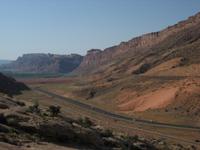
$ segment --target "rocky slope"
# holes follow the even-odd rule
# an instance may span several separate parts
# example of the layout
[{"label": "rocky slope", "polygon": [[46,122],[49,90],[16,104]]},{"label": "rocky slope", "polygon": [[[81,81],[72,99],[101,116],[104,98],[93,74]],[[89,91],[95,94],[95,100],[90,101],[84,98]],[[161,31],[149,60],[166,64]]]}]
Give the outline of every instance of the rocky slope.
[{"label": "rocky slope", "polygon": [[[74,94],[80,98],[91,99],[91,102],[108,109],[112,108],[116,111],[132,114],[145,111],[154,110],[163,110],[165,113],[180,114],[180,116],[199,119],[200,115],[200,104],[199,99],[200,83],[199,79],[200,69],[200,13],[196,14],[196,15],[167,28],[159,32],[147,34],[122,43],[120,45],[109,48],[102,51],[98,50],[90,50],[79,67],[75,71],[86,75],[83,81],[87,81],[80,90],[74,91]],[[171,118],[169,121],[174,119]]]},{"label": "rocky slope", "polygon": [[[175,48],[185,46],[194,43],[198,41],[200,37],[200,27],[199,29],[200,21],[200,13],[199,13],[194,16],[190,17],[186,20],[180,22],[173,26],[171,26],[161,31],[147,34],[134,38],[127,42],[123,42],[116,46],[111,47],[101,51],[102,50],[92,50],[88,51],[88,52],[80,66],[75,71],[81,73],[79,72],[85,73],[92,70],[93,72],[95,68],[102,68],[109,64],[115,64],[121,60],[121,59],[125,59],[129,58],[126,56],[132,56],[132,59],[137,59],[137,55],[139,58],[144,54],[149,55],[149,58],[156,53],[161,51],[162,50],[170,52],[170,51]],[[190,53],[188,52],[193,53],[193,51],[191,50],[185,50],[184,51]],[[135,63],[140,62],[142,61],[138,59]],[[172,54],[173,53],[175,54],[177,52],[172,52],[171,51],[171,56]]]},{"label": "rocky slope", "polygon": [[[100,126],[92,122],[89,118],[74,119],[63,116],[59,106],[49,106],[49,108],[45,108],[37,103],[27,105],[26,103],[22,102],[8,98],[2,97],[0,94],[0,144],[1,150],[14,149],[24,150],[29,149],[57,149],[59,150],[66,149],[69,147],[76,149],[105,150],[119,149],[142,150],[155,150],[157,149],[151,142],[133,135],[132,137],[120,134],[114,134],[111,130],[107,130]],[[155,139],[154,142],[155,145]]]},{"label": "rocky slope", "polygon": [[0,73],[0,93],[2,93],[7,94],[11,96],[13,95],[20,94],[21,92],[21,91],[30,89],[24,84],[19,82],[18,82],[14,79],[6,76]]},{"label": "rocky slope", "polygon": [[[124,135],[113,134],[111,130],[107,130],[99,126],[92,122],[89,118],[85,118],[75,119],[65,117],[61,112],[62,111],[60,106],[49,105],[49,107],[43,106],[36,102],[30,103],[30,102],[18,100],[16,97],[12,98],[11,96],[14,94],[20,94],[21,91],[30,89],[27,86],[1,74],[0,75],[0,144],[1,150],[13,149],[19,149],[23,150],[28,149],[48,149],[49,146],[52,149],[68,149],[69,146],[80,149],[90,149],[109,150],[118,148],[119,149],[132,149],[145,150],[150,149],[155,150],[157,149],[151,142],[136,136],[131,137]],[[40,147],[42,142],[43,148],[38,148]],[[7,96],[4,94],[8,94]]]},{"label": "rocky slope", "polygon": [[41,54],[37,53],[39,54],[25,54],[21,57],[20,57],[15,61],[9,64],[4,65],[0,67],[0,69],[6,71],[4,70],[11,71],[20,72],[39,73],[68,73],[72,71],[77,67],[78,67],[82,60],[82,56],[75,54],[67,55],[63,55],[45,54]]}]

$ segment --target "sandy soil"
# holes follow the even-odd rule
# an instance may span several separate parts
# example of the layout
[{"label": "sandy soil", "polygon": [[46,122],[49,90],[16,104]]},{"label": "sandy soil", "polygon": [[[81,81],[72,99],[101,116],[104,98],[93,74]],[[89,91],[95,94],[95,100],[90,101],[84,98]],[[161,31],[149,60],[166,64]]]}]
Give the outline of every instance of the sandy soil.
[{"label": "sandy soil", "polygon": [[167,71],[173,68],[174,67],[178,66],[181,62],[181,59],[183,58],[175,58],[173,59],[172,59],[161,64],[155,67],[147,72],[146,75],[149,75],[165,71]]},{"label": "sandy soil", "polygon": [[[200,65],[198,64],[192,64],[192,65],[182,67],[178,67],[176,69],[176,67],[171,69],[161,70],[163,71],[155,70],[153,69],[146,73],[146,75],[164,76],[199,76],[200,74]],[[157,67],[160,68],[160,66]]]},{"label": "sandy soil", "polygon": [[192,107],[193,104],[197,105],[196,106],[200,104],[199,100],[198,99],[200,91],[200,79],[196,78],[190,78],[192,79],[187,79],[173,83],[174,84],[168,84],[162,87],[152,91],[146,91],[138,93],[134,91],[127,91],[120,93],[119,97],[120,101],[118,106],[121,111],[144,111],[150,109],[155,109],[164,108],[168,106],[169,105],[173,105],[174,103],[174,107],[180,105],[187,107]]},{"label": "sandy soil", "polygon": [[165,107],[170,104],[173,100],[175,96],[177,91],[178,91],[178,88],[167,88],[165,89],[161,89],[154,92],[149,93],[145,95],[140,96],[129,101],[123,104],[119,105],[120,110],[125,111],[133,110],[134,111],[144,111],[148,109],[164,108]]}]

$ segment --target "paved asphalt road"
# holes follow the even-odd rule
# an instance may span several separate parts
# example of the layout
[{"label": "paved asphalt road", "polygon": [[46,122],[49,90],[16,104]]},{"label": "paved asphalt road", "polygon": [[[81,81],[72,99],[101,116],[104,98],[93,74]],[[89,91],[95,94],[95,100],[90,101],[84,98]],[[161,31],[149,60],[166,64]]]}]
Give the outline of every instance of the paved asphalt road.
[{"label": "paved asphalt road", "polygon": [[149,120],[139,119],[134,118],[118,114],[114,113],[101,109],[97,107],[92,106],[88,104],[83,103],[79,101],[64,97],[48,91],[40,88],[35,88],[32,90],[34,90],[41,93],[46,94],[52,97],[57,98],[62,100],[80,107],[86,109],[100,114],[105,115],[114,119],[121,120],[137,124],[141,124],[150,126],[154,126],[166,128],[172,128],[188,130],[200,131],[200,127],[195,126],[181,125],[172,124],[166,123],[162,123]]}]

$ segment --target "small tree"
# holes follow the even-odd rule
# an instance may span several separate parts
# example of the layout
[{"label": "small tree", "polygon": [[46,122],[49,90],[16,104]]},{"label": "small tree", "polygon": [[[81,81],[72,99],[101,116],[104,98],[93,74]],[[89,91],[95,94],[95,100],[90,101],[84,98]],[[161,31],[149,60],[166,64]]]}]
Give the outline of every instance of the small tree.
[{"label": "small tree", "polygon": [[87,128],[92,126],[93,125],[95,124],[89,119],[91,118],[86,117],[84,118],[80,118],[78,119],[78,123],[82,125],[82,126]]},{"label": "small tree", "polygon": [[94,97],[96,93],[96,90],[94,89],[93,89],[89,91],[89,97],[87,99],[95,98]]},{"label": "small tree", "polygon": [[109,129],[107,129],[103,131],[102,130],[101,135],[103,137],[113,137],[113,131]]},{"label": "small tree", "polygon": [[60,113],[61,113],[60,109],[62,108],[60,106],[56,106],[51,105],[51,107],[50,105],[48,111],[49,111],[51,116],[56,116]]},{"label": "small tree", "polygon": [[31,107],[30,105],[28,111],[32,113],[40,113],[39,105],[38,101],[34,101],[33,105]]},{"label": "small tree", "polygon": [[132,144],[135,142],[139,141],[139,137],[136,135],[134,136],[124,136],[123,139],[124,149],[132,150],[133,149],[138,149]]}]

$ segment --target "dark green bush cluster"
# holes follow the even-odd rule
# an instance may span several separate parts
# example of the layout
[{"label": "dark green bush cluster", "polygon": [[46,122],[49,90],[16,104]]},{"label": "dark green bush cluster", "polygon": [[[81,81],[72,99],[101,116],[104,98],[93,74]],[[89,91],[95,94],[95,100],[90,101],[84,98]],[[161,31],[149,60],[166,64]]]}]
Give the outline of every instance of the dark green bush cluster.
[{"label": "dark green bush cluster", "polygon": [[19,120],[17,118],[13,117],[10,117],[6,118],[6,121],[8,125],[13,126],[18,126],[19,124]]},{"label": "dark green bush cluster", "polygon": [[51,105],[50,107],[49,105],[48,111],[50,114],[50,116],[59,116],[57,115],[61,113],[61,110],[60,112],[61,107],[59,106],[55,106]]},{"label": "dark green bush cluster", "polygon": [[35,113],[39,114],[41,111],[39,107],[39,104],[36,100],[31,107],[30,105],[28,108],[28,112]]},{"label": "dark green bush cluster", "polygon": [[104,137],[113,137],[113,133],[112,130],[108,129],[107,129],[101,133],[101,136]]},{"label": "dark green bush cluster", "polygon": [[20,101],[16,101],[16,103],[20,106],[25,106],[25,103]]},{"label": "dark green bush cluster", "polygon": [[87,117],[84,118],[80,118],[78,119],[78,123],[87,128],[88,127],[90,127],[95,124]]},{"label": "dark green bush cluster", "polygon": [[142,74],[148,71],[151,67],[151,65],[146,63],[144,64],[138,69],[133,72],[133,74]]},{"label": "dark green bush cluster", "polygon": [[44,111],[43,113],[39,106],[39,103],[37,101],[32,104],[34,105],[29,106],[27,110],[29,112],[33,113],[38,114],[44,117],[47,116],[55,117],[59,115],[58,114],[62,113],[61,112],[61,107],[59,106],[50,105],[46,111],[46,112]]},{"label": "dark green bush cluster", "polygon": [[134,150],[139,149],[132,144],[136,142],[139,141],[139,138],[136,134],[135,136],[125,136],[121,137],[123,138],[123,149],[124,149]]}]

